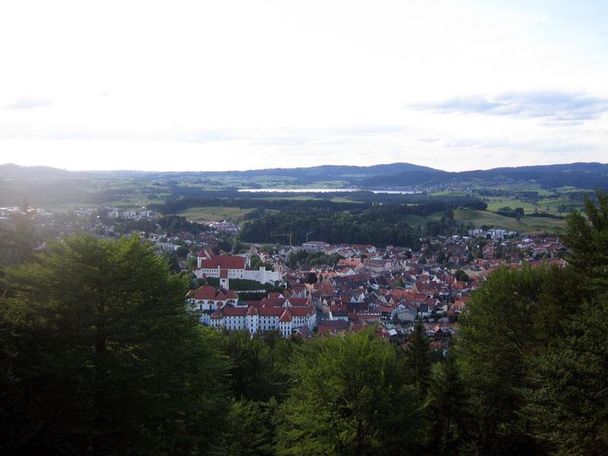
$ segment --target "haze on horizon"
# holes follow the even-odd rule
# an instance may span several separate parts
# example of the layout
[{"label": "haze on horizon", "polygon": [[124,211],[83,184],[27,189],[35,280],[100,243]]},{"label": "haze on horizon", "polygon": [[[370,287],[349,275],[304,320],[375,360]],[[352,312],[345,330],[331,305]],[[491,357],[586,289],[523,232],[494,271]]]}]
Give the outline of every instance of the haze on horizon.
[{"label": "haze on horizon", "polygon": [[333,164],[358,165],[405,162],[451,171],[582,161],[608,161],[608,120],[608,2],[476,0],[428,1],[307,1],[274,0],[85,2],[60,0],[53,2],[27,0],[0,4],[0,56],[3,66],[0,87],[0,163],[52,166],[71,170],[114,169],[161,170],[236,170]]}]

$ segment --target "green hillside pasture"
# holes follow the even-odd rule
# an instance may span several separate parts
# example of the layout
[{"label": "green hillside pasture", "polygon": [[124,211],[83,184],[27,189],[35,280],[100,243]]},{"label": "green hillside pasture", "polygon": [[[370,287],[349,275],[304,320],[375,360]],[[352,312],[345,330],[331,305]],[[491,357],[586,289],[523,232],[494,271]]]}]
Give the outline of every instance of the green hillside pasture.
[{"label": "green hillside pasture", "polygon": [[180,213],[179,215],[184,216],[187,220],[194,221],[220,221],[227,220],[236,223],[240,223],[244,221],[245,215],[254,210],[250,208],[245,209],[237,207],[193,207],[195,208],[190,208]]},{"label": "green hillside pasture", "polygon": [[[568,198],[566,193],[557,197],[545,198],[538,202],[540,207],[541,205],[541,209],[551,212],[551,213],[564,215],[572,209],[577,210],[582,210],[584,207],[584,203],[581,199],[579,201]],[[560,213],[558,208],[563,205],[566,209],[566,213]]]},{"label": "green hillside pasture", "polygon": [[466,222],[471,222],[478,227],[484,225],[491,227],[503,228],[516,230],[520,232],[560,232],[565,228],[566,224],[565,220],[546,217],[534,217],[524,216],[521,220],[496,214],[488,211],[483,211],[460,208],[454,211],[454,216],[456,220]]},{"label": "green hillside pasture", "polygon": [[541,205],[534,205],[524,201],[517,199],[505,197],[487,197],[483,199],[488,205],[487,210],[494,212],[504,207],[509,207],[513,209],[518,207],[522,207],[526,214],[533,213],[536,209],[541,211]]},{"label": "green hillside pasture", "polygon": [[559,207],[564,206],[570,208],[580,209],[584,206],[582,201],[574,201],[563,195],[555,195],[557,196],[545,197],[539,200],[537,204],[532,204],[518,199],[505,197],[487,197],[483,200],[488,204],[487,211],[497,212],[501,207],[510,207],[514,209],[518,207],[522,207],[527,215],[536,211],[549,213],[555,215],[565,215],[565,213],[559,213]]}]

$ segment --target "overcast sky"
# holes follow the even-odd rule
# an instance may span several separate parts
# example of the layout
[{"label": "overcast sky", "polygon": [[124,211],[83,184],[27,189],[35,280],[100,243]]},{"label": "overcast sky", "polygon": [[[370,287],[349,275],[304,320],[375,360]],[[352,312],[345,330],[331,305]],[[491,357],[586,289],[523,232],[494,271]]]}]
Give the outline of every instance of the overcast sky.
[{"label": "overcast sky", "polygon": [[0,162],[80,169],[213,170],[345,164],[366,165],[401,161],[451,170],[582,161],[608,161],[608,0],[542,1],[324,0],[104,1],[1,1],[0,6]]}]

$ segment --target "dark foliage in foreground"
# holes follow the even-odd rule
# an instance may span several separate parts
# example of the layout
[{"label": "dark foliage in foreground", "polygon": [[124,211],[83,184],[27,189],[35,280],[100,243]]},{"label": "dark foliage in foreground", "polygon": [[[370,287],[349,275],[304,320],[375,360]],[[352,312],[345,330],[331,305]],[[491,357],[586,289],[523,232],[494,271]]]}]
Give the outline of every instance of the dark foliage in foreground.
[{"label": "dark foliage in foreground", "polygon": [[0,447],[3,454],[47,453],[70,454],[165,454],[209,450],[218,439],[213,429],[225,421],[227,400],[225,387],[227,366],[220,353],[217,335],[206,333],[183,309],[184,280],[169,273],[167,265],[152,249],[135,238],[106,241],[78,235],[56,244],[33,262],[8,272],[8,295],[0,305],[0,401]]}]

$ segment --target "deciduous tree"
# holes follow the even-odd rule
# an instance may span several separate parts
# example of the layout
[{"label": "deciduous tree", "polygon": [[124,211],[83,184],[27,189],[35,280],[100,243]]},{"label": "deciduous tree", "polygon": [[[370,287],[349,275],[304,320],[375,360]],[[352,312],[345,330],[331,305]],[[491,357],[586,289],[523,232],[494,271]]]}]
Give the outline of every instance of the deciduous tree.
[{"label": "deciduous tree", "polygon": [[278,452],[284,455],[397,455],[412,454],[420,440],[421,424],[419,413],[420,401],[416,389],[407,382],[406,368],[401,355],[392,346],[367,331],[353,335],[317,340],[307,344],[294,369],[295,382],[283,407],[284,421],[280,426]]}]

